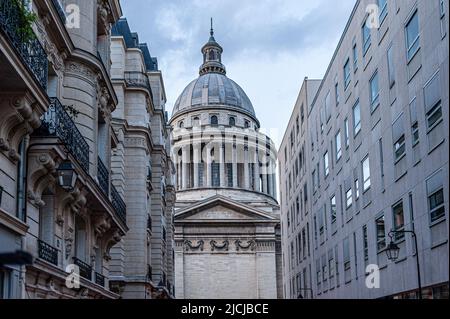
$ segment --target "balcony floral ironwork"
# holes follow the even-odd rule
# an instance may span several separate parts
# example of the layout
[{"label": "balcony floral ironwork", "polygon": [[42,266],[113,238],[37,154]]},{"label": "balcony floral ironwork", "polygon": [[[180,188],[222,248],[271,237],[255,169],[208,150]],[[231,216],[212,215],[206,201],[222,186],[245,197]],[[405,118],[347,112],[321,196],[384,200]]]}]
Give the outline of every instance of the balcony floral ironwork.
[{"label": "balcony floral ironwork", "polygon": [[42,126],[33,133],[34,136],[40,136],[57,137],[62,141],[67,149],[78,162],[82,168],[87,174],[89,171],[89,146],[73,121],[71,117],[65,110],[60,101],[56,98],[51,98],[51,103],[46,113],[41,118],[42,122]]},{"label": "balcony floral ironwork", "polygon": [[105,287],[105,276],[104,276],[101,274],[97,272],[95,272],[95,283],[103,287]]},{"label": "balcony floral ironwork", "polygon": [[98,163],[97,176],[99,185],[104,194],[108,197],[109,197],[109,174],[108,170],[102,160],[98,156]]},{"label": "balcony floral ironwork", "polygon": [[75,257],[73,257],[74,264],[79,267],[79,275],[84,278],[90,281],[92,280],[92,267],[81,260]]},{"label": "balcony floral ironwork", "polygon": [[45,261],[57,266],[58,264],[58,250],[45,242],[41,240],[38,240],[38,252],[39,258]]},{"label": "balcony floral ironwork", "polygon": [[133,72],[129,71],[131,72],[125,72],[125,82],[128,87],[134,87],[146,89],[149,93],[151,97],[151,98],[153,102],[153,95],[149,80],[147,75],[141,72]]},{"label": "balcony floral ironwork", "polygon": [[48,60],[46,52],[34,33],[31,29],[31,27],[24,17],[24,12],[28,9],[18,0],[0,0],[0,29],[12,46],[16,51],[26,66],[30,71],[43,90],[47,90],[48,78]]},{"label": "balcony floral ironwork", "polygon": [[111,185],[111,202],[117,216],[125,225],[126,223],[126,205],[122,198],[118,192],[114,185]]}]

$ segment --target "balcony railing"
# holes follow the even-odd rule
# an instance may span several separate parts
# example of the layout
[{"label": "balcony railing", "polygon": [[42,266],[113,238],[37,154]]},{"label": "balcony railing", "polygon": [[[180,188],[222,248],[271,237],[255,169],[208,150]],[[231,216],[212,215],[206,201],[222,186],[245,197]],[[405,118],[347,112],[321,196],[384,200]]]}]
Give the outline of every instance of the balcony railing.
[{"label": "balcony railing", "polygon": [[95,283],[103,287],[105,287],[105,276],[104,276],[101,274],[97,272],[95,272]]},{"label": "balcony railing", "polygon": [[79,275],[84,278],[90,281],[92,280],[92,267],[79,259],[75,257],[73,257],[74,264],[79,267]]},{"label": "balcony railing", "polygon": [[125,224],[126,224],[126,205],[122,198],[114,186],[115,185],[111,185],[111,199],[112,205],[118,218]]},{"label": "balcony railing", "polygon": [[52,0],[53,5],[54,5],[57,10],[58,14],[60,18],[63,22],[65,25],[67,18],[63,6],[59,0]]},{"label": "balcony railing", "polygon": [[38,240],[38,250],[39,258],[57,266],[58,264],[58,250],[50,245],[41,240]]},{"label": "balcony railing", "polygon": [[83,137],[70,116],[64,109],[60,102],[57,98],[51,98],[51,103],[47,111],[42,118],[42,124],[40,128],[34,132],[34,135],[39,136],[52,136],[59,138],[65,145],[68,150],[76,159],[85,172],[89,173],[89,146]]},{"label": "balcony railing", "polygon": [[26,8],[20,8],[19,5],[20,1],[8,0],[0,0],[0,29],[4,34],[35,78],[43,90],[47,90],[48,78],[47,72],[48,70],[48,61],[46,52],[34,34],[30,39],[23,30],[28,27],[22,17],[21,10],[26,10]]},{"label": "balcony railing", "polygon": [[97,174],[99,185],[104,194],[108,197],[109,197],[109,174],[108,170],[105,165],[99,157],[98,160],[98,174]]},{"label": "balcony railing", "polygon": [[128,87],[137,87],[147,89],[153,101],[153,95],[149,80],[146,74],[145,74],[141,72],[125,72],[125,82]]}]

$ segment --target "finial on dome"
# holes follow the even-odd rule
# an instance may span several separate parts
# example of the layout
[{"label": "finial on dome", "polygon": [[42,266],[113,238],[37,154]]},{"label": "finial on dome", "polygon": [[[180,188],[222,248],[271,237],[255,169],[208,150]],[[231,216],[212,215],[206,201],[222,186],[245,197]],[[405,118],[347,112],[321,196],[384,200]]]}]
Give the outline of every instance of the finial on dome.
[{"label": "finial on dome", "polygon": [[213,23],[213,19],[211,16],[211,25],[210,34],[212,38],[214,35]]}]

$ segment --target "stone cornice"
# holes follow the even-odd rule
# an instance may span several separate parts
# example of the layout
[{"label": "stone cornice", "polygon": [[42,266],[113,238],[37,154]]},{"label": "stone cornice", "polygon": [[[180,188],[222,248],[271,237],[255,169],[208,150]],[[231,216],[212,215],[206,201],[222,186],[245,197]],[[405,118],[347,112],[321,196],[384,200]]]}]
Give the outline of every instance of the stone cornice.
[{"label": "stone cornice", "polygon": [[27,225],[16,217],[8,213],[2,209],[0,207],[0,224],[15,232],[16,233],[21,236],[25,236],[29,227],[28,225]]}]

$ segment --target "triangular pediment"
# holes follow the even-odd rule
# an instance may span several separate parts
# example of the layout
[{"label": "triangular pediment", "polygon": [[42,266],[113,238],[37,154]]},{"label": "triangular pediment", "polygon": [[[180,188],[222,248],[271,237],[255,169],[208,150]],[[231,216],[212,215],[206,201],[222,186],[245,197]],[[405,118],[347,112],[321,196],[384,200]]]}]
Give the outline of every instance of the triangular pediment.
[{"label": "triangular pediment", "polygon": [[178,221],[182,220],[189,221],[234,221],[275,221],[276,219],[274,216],[245,204],[237,202],[229,198],[218,195],[179,210],[175,215],[175,219]]}]

